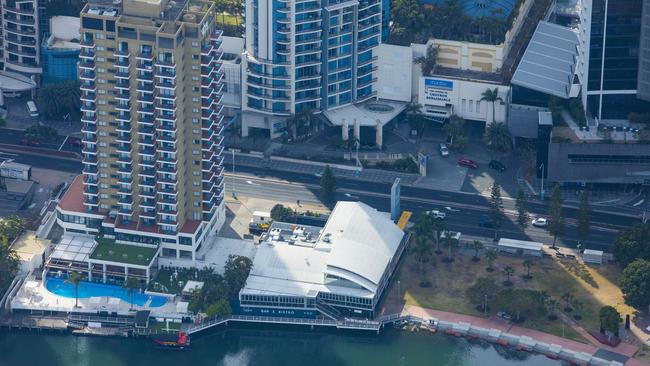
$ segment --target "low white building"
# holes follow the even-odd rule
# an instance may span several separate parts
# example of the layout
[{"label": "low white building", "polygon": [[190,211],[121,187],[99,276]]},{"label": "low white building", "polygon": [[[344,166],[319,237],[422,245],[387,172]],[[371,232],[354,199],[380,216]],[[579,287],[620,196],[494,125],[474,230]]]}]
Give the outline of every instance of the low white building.
[{"label": "low white building", "polygon": [[584,263],[594,264],[598,264],[599,265],[603,263],[603,257],[604,253],[605,252],[597,250],[587,249],[583,252],[582,258]]},{"label": "low white building", "polygon": [[526,256],[532,256],[541,257],[543,253],[542,249],[544,244],[536,242],[519,240],[505,238],[501,238],[498,243],[497,249],[501,253],[505,253],[513,255]]},{"label": "low white building", "polygon": [[239,293],[241,312],[256,315],[279,316],[328,316],[334,318],[341,316],[372,317],[403,251],[408,237],[390,218],[388,213],[380,212],[361,202],[338,202],[324,228],[275,222],[265,236],[257,251],[250,274],[243,289]]}]

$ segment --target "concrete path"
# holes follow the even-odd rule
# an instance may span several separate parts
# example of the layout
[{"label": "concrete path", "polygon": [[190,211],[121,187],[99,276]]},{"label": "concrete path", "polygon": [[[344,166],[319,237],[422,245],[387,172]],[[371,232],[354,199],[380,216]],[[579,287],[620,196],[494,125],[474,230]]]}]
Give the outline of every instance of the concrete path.
[{"label": "concrete path", "polygon": [[539,331],[512,325],[504,320],[500,319],[485,318],[463,314],[459,314],[441,311],[410,305],[405,305],[402,310],[402,315],[409,315],[426,318],[435,318],[450,322],[464,322],[486,328],[492,328],[517,335],[524,335],[543,342],[557,344],[571,350],[593,354],[600,349],[604,349],[630,358],[625,365],[628,366],[650,366],[650,364],[637,360],[631,358],[638,350],[637,346],[627,343],[622,343],[616,347],[611,347],[601,344],[590,335],[581,327],[573,327],[578,332],[592,344],[586,344],[582,343]]}]

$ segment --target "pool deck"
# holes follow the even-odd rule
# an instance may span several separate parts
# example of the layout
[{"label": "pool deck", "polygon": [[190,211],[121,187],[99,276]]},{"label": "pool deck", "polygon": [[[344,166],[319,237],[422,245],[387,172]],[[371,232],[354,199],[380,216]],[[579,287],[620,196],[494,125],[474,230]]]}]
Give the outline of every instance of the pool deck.
[{"label": "pool deck", "polygon": [[177,312],[177,302],[169,297],[163,306],[153,307],[133,305],[134,311],[131,311],[131,304],[116,297],[104,296],[84,298],[79,298],[78,303],[79,307],[74,308],[75,299],[57,295],[51,292],[39,281],[29,277],[22,285],[11,301],[11,309],[18,309],[51,312],[69,312],[95,314],[100,311],[107,312],[116,312],[120,315],[133,315],[136,310],[150,310],[153,317],[181,318],[187,314]]}]

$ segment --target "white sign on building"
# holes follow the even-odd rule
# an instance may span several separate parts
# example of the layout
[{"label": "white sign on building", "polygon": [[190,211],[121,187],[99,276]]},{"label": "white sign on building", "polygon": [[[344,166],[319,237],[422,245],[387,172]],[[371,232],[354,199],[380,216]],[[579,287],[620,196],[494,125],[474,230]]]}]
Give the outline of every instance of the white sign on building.
[{"label": "white sign on building", "polygon": [[429,78],[423,78],[423,87],[425,103],[427,104],[439,106],[445,106],[448,104],[452,104],[455,99],[454,88],[454,82],[449,80]]}]

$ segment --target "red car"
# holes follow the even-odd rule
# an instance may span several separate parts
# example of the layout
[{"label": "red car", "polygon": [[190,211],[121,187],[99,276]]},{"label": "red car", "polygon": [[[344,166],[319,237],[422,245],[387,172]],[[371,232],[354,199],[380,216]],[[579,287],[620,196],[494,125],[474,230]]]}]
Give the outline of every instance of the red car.
[{"label": "red car", "polygon": [[458,164],[461,166],[470,168],[474,168],[474,169],[478,168],[478,163],[470,159],[466,158],[462,158],[458,160]]},{"label": "red car", "polygon": [[24,138],[20,140],[20,142],[22,145],[33,146],[40,146],[40,142],[38,141],[25,138]]}]

